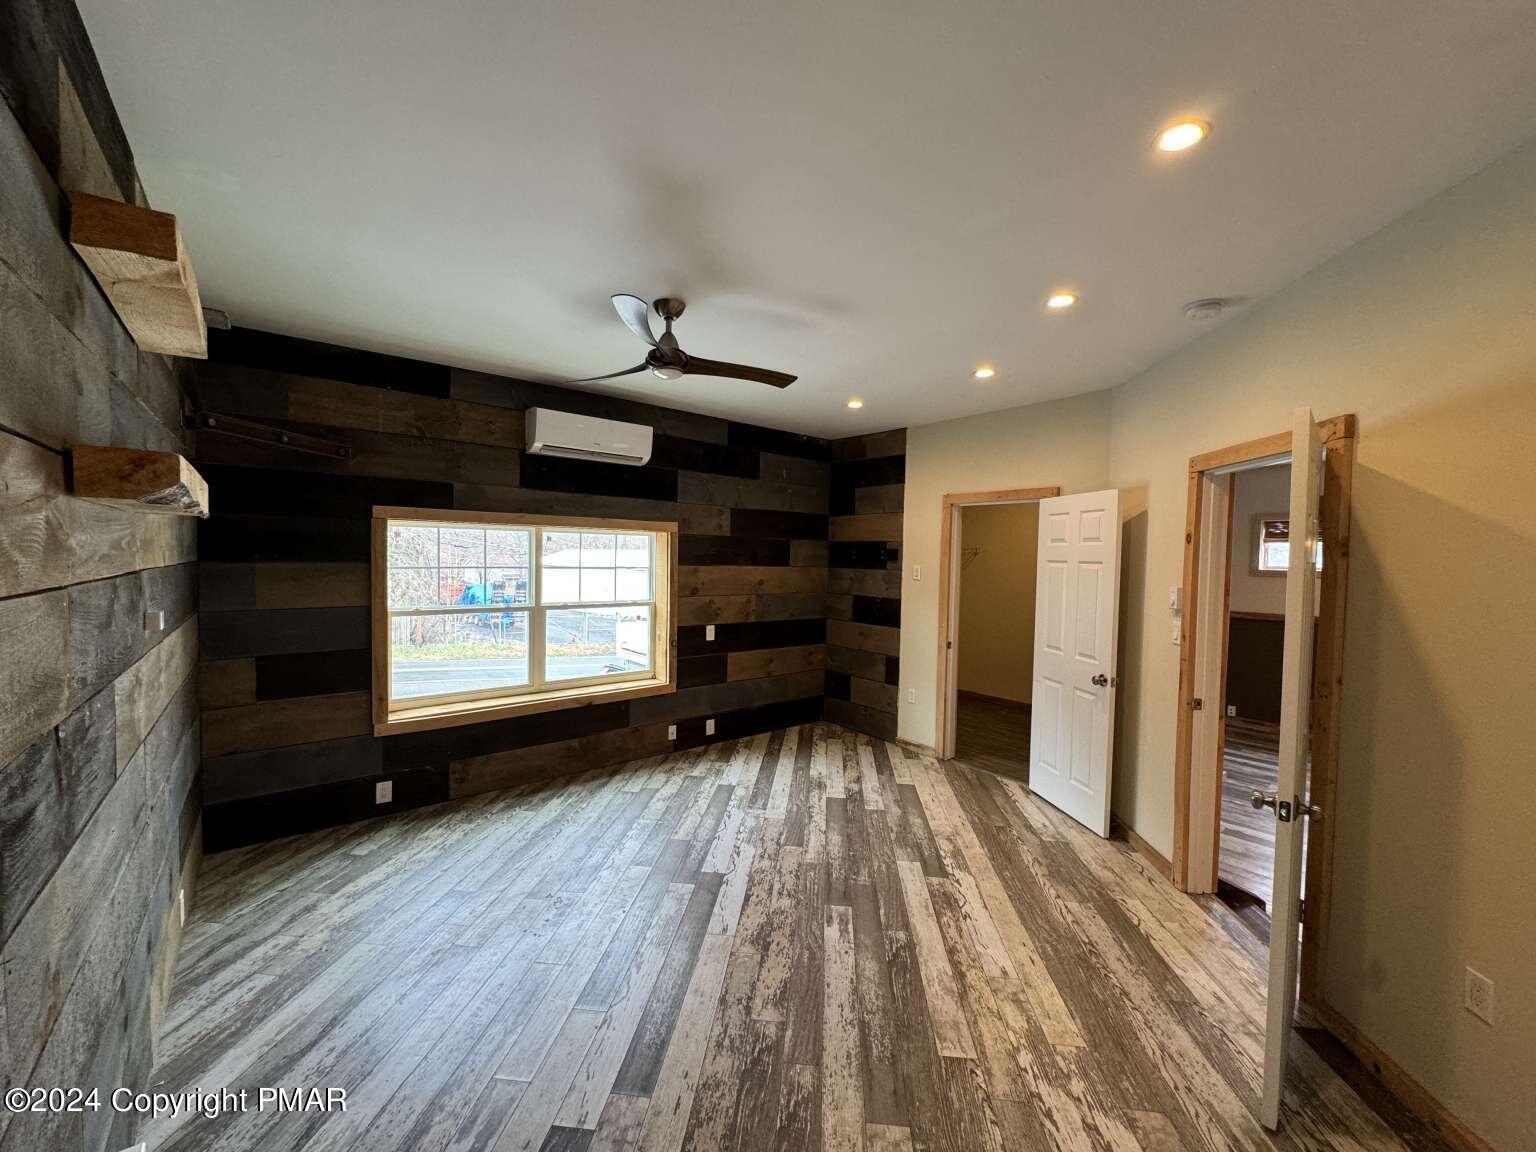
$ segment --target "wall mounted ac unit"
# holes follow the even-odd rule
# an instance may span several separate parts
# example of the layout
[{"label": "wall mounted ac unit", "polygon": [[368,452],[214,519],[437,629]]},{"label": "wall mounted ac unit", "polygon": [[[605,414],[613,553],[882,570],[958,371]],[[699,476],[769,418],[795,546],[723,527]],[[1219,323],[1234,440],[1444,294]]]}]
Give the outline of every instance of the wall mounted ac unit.
[{"label": "wall mounted ac unit", "polygon": [[539,408],[531,408],[525,411],[526,450],[530,453],[637,466],[645,464],[652,454],[652,427]]}]

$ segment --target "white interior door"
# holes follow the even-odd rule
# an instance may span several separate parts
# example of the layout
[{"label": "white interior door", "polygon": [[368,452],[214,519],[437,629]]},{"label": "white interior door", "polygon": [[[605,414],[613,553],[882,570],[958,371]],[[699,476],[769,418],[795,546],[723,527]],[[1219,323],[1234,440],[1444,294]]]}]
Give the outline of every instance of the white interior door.
[{"label": "white interior door", "polygon": [[1286,588],[1278,784],[1274,797],[1265,799],[1274,812],[1276,838],[1272,901],[1264,1076],[1260,1119],[1269,1128],[1277,1127],[1296,993],[1299,914],[1304,814],[1306,801],[1312,662],[1315,624],[1316,552],[1322,447],[1310,408],[1296,409],[1293,419],[1288,574]]},{"label": "white interior door", "polygon": [[1108,836],[1117,663],[1120,523],[1118,490],[1046,498],[1039,503],[1035,645],[1031,716],[1029,785],[1036,794],[1101,836]]}]

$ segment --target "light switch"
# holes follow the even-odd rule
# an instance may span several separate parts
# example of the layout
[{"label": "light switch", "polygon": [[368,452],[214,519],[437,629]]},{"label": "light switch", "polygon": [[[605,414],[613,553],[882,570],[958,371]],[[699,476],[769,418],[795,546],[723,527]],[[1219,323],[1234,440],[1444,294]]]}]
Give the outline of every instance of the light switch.
[{"label": "light switch", "polygon": [[1168,598],[1168,607],[1170,612],[1174,615],[1180,615],[1182,608],[1182,586],[1170,586]]},{"label": "light switch", "polygon": [[1171,642],[1175,645],[1181,645],[1181,628],[1180,623],[1176,622],[1171,625]]},{"label": "light switch", "polygon": [[912,578],[914,582],[921,582],[921,565],[914,564],[912,571]]}]

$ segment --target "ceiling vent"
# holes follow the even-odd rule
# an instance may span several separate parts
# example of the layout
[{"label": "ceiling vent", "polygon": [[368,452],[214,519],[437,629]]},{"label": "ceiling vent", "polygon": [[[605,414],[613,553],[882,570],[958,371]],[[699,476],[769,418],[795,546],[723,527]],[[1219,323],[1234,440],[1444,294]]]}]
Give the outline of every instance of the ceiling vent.
[{"label": "ceiling vent", "polygon": [[1213,320],[1224,314],[1233,302],[1226,298],[1213,297],[1194,300],[1186,304],[1183,309],[1184,315],[1190,320],[1203,322]]},{"label": "ceiling vent", "polygon": [[539,408],[530,408],[525,413],[526,447],[527,453],[637,466],[645,464],[652,454],[652,427]]}]

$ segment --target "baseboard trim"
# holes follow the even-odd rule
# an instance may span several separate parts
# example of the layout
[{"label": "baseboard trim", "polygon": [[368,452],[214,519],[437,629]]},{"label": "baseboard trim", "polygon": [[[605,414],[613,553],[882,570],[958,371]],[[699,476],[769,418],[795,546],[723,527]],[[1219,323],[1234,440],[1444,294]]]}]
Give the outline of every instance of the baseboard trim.
[{"label": "baseboard trim", "polygon": [[1030,701],[1022,701],[985,694],[962,689],[957,691],[958,699],[968,699],[978,702],[991,704],[1019,711],[1029,711],[1031,706]]},{"label": "baseboard trim", "polygon": [[903,749],[932,758],[936,758],[936,750],[931,746],[906,739],[899,738],[894,742]]},{"label": "baseboard trim", "polygon": [[1171,882],[1173,875],[1172,863],[1148,842],[1116,816],[1111,815],[1111,833],[1112,837],[1117,835],[1122,838],[1151,864],[1158,873]]},{"label": "baseboard trim", "polygon": [[1472,1130],[1342,1014],[1328,1004],[1318,1002],[1307,1006],[1318,1021],[1330,1032],[1409,1110],[1459,1152],[1495,1152],[1492,1146]]}]

